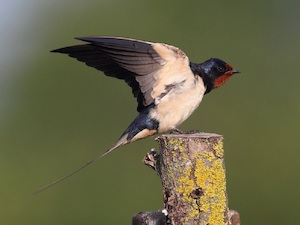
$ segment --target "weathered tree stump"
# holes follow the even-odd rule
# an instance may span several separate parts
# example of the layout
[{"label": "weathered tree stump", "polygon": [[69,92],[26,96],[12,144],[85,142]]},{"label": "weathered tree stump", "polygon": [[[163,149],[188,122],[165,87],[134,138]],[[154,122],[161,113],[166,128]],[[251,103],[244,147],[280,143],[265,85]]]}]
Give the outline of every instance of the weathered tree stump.
[{"label": "weathered tree stump", "polygon": [[226,224],[239,225],[239,214],[235,211],[229,211],[226,189],[226,182],[223,143],[223,136],[217,134],[203,133],[191,133],[187,134],[172,134],[162,135],[157,138],[160,148],[160,153],[158,154],[153,150],[147,154],[144,159],[144,163],[157,171],[161,179],[163,187],[164,211],[167,215],[163,220],[164,214],[160,212],[154,212],[152,217],[151,212],[141,213],[133,217],[134,225],[149,224],[163,224],[182,225],[187,224],[208,225],[224,225]]}]

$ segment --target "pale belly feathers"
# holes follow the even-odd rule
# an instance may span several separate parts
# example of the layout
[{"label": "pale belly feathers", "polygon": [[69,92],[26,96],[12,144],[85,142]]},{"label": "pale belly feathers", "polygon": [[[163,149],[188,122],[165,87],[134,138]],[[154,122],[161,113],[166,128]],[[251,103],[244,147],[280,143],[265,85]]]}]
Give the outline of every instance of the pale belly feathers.
[{"label": "pale belly feathers", "polygon": [[161,98],[159,102],[150,114],[152,118],[153,118],[159,121],[159,125],[158,132],[166,132],[175,128],[188,118],[195,110],[199,105],[202,100],[203,96],[205,92],[205,87],[201,78],[197,76],[196,80],[189,80],[184,82],[180,88],[176,88],[172,90],[166,95],[162,98]]}]

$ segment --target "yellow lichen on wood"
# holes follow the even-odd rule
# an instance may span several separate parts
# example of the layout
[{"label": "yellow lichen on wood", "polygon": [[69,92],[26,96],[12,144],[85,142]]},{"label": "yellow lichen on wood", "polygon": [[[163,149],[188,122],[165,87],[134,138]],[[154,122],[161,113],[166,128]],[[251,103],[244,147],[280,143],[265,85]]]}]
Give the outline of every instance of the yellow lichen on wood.
[{"label": "yellow lichen on wood", "polygon": [[225,170],[223,165],[223,161],[219,158],[223,153],[223,144],[221,140],[212,146],[215,151],[215,155],[211,152],[204,152],[198,156],[197,161],[195,168],[196,185],[202,188],[203,194],[200,198],[200,210],[206,212],[210,212],[207,222],[208,224],[221,225],[228,224],[224,220],[224,213],[226,212],[227,208],[226,189]]},{"label": "yellow lichen on wood", "polygon": [[[177,152],[183,152],[184,148],[183,144],[183,140],[179,138],[175,139],[169,139],[169,142],[171,146],[172,144],[174,151],[172,151],[173,156],[176,156]],[[186,156],[184,155],[182,155],[182,159],[185,160],[186,160]]]},{"label": "yellow lichen on wood", "polygon": [[190,179],[190,176],[192,172],[192,167],[190,166],[188,168],[187,166],[185,173],[182,173],[182,176],[179,176],[175,183],[178,184],[178,188],[177,186],[176,191],[181,197],[182,201],[182,203],[193,207],[189,208],[191,209],[188,214],[184,217],[184,221],[182,222],[186,222],[195,217],[199,212],[197,209],[198,207],[196,202],[195,199],[191,198],[191,194],[195,187],[195,185],[194,181]]},{"label": "yellow lichen on wood", "polygon": [[[191,209],[188,214],[184,217],[184,221],[181,221],[185,223],[199,213],[198,207],[196,202],[195,199],[191,198],[191,192],[194,190],[195,186],[195,182],[191,178],[192,172],[193,174],[192,167],[192,163],[178,164],[175,163],[175,165],[176,171],[170,170],[171,169],[168,170],[170,175],[175,178],[174,182],[176,186],[176,193],[181,196],[182,203],[186,205],[193,206],[189,209]],[[186,162],[188,158],[187,151],[183,151],[185,150],[184,142],[181,138],[171,139],[167,140],[171,147],[171,153],[174,158],[179,160],[182,161]],[[178,175],[174,177],[174,171]],[[181,175],[179,177],[178,174],[179,174]],[[179,173],[177,172],[180,171]]]},{"label": "yellow lichen on wood", "polygon": [[223,163],[223,155],[224,157],[222,136],[216,134],[212,139],[205,137],[195,137],[183,138],[179,135],[171,135],[171,137],[165,138],[163,144],[167,147],[162,154],[164,155],[162,159],[162,172],[167,171],[166,177],[162,177],[163,184],[167,191],[165,203],[165,207],[173,211],[169,215],[173,222],[172,224],[199,224],[222,225],[229,224],[226,217],[227,213],[226,183],[225,176],[225,167]]},{"label": "yellow lichen on wood", "polygon": [[222,158],[224,155],[223,142],[220,140],[219,139],[217,143],[213,145],[213,149],[215,150],[215,155],[220,158]]}]

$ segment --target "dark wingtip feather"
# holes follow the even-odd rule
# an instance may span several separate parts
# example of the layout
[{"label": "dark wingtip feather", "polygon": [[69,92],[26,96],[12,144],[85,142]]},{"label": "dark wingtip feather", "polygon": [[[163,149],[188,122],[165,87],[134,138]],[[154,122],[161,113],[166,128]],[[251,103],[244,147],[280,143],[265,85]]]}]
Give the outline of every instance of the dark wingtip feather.
[{"label": "dark wingtip feather", "polygon": [[110,37],[100,36],[88,36],[84,37],[75,37],[74,39],[86,42],[91,42],[89,43],[96,42],[97,42],[101,39],[108,38]]},{"label": "dark wingtip feather", "polygon": [[80,40],[85,41],[83,39],[87,38],[85,37],[74,37],[75,40]]},{"label": "dark wingtip feather", "polygon": [[64,47],[64,48],[55,49],[50,51],[50,52],[57,53],[68,53],[68,51],[65,51],[69,48],[68,47]]},{"label": "dark wingtip feather", "polygon": [[90,48],[88,44],[83,44],[85,45],[77,45],[65,47],[57,49],[55,49],[49,52],[59,53],[70,54],[76,52],[80,52],[88,50],[90,50]]},{"label": "dark wingtip feather", "polygon": [[51,50],[50,52],[55,53],[59,53],[60,51],[59,50],[61,49],[53,49],[55,50]]},{"label": "dark wingtip feather", "polygon": [[[83,41],[88,42],[92,42],[90,43],[97,41],[98,38],[104,38],[102,37],[75,37],[74,39]],[[67,53],[73,48],[71,47],[75,47],[75,45],[73,46],[65,47],[57,49],[52,50],[49,52],[58,53]],[[78,46],[80,46],[79,44]]]}]

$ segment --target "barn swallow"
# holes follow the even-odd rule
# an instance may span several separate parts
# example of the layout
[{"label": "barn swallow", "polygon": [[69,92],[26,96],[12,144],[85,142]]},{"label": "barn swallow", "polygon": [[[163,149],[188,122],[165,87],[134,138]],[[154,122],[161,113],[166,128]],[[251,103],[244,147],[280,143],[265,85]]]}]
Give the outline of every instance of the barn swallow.
[{"label": "barn swallow", "polygon": [[108,150],[69,174],[39,190],[37,192],[44,190],[65,179],[99,159],[119,147],[124,145],[156,134],[170,131],[175,129],[184,121],[188,118],[199,105],[204,95],[221,86],[233,75],[240,72],[225,62],[216,58],[212,58],[202,63],[197,64],[190,61],[186,54],[178,48],[167,44],[151,42],[119,37],[98,36],[96,37],[85,37],[75,38],[88,43],[53,50],[52,52],[63,53],[103,72],[105,75],[123,80],[131,87],[132,92],[138,103],[137,110],[139,114],[128,127],[117,141]]}]

